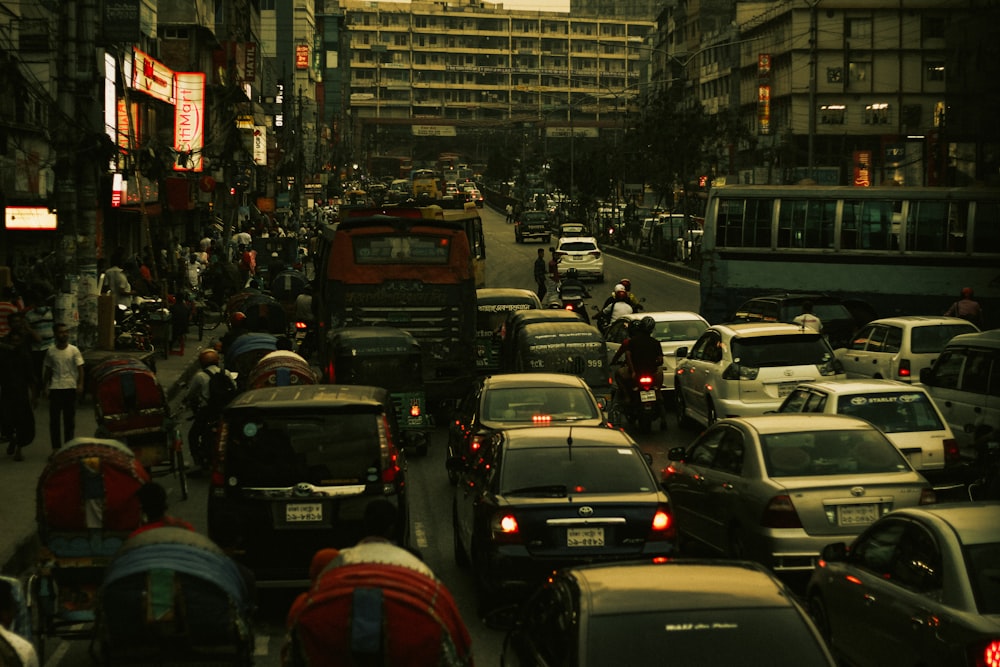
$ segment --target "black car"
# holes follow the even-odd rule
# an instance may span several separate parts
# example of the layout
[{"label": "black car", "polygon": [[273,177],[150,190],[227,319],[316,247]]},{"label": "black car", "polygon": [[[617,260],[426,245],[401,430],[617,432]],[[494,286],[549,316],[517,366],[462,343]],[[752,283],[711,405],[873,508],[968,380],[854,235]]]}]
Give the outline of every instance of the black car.
[{"label": "black car", "polygon": [[793,323],[794,318],[802,313],[802,305],[807,302],[811,302],[813,306],[813,313],[822,322],[822,332],[828,339],[833,350],[845,346],[852,340],[853,332],[877,316],[871,306],[859,300],[846,300],[831,295],[819,294],[787,292],[756,297],[744,302],[736,311],[732,318],[733,322],[753,321]]},{"label": "black car", "polygon": [[318,549],[350,547],[364,536],[363,516],[369,501],[386,499],[398,509],[396,543],[406,545],[409,537],[409,518],[401,437],[391,396],[385,388],[357,385],[309,385],[248,390],[233,400],[224,411],[208,496],[208,536],[253,572],[260,587],[300,587],[308,585],[310,560]]},{"label": "black car", "polygon": [[527,239],[539,239],[544,243],[549,242],[551,238],[550,219],[548,213],[544,211],[524,211],[514,222],[515,242],[522,243]]},{"label": "black car", "polygon": [[461,468],[461,480],[456,488],[453,508],[455,560],[459,566],[472,566],[481,610],[516,597],[539,583],[554,570],[582,563],[668,556],[676,553],[676,533],[668,499],[650,469],[650,459],[624,431],[601,427],[555,426],[547,428],[525,428],[497,432],[471,465]]}]

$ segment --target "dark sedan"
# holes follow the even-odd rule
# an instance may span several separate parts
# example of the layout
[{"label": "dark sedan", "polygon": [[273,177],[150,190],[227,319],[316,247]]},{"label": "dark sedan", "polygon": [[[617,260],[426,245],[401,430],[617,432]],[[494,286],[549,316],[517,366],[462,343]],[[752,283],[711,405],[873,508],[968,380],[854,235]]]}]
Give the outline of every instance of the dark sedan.
[{"label": "dark sedan", "polygon": [[481,607],[515,597],[560,567],[590,562],[672,555],[676,549],[676,536],[667,496],[657,483],[648,459],[625,432],[603,427],[560,426],[541,429],[517,429],[498,432],[487,446],[483,447],[475,464],[464,469],[455,492],[453,510],[455,559],[460,566],[472,565]]}]

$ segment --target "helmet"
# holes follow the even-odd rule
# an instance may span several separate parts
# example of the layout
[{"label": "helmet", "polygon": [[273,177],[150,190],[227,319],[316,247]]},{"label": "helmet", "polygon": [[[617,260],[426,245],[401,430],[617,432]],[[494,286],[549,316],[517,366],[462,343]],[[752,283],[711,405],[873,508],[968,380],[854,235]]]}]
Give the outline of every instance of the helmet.
[{"label": "helmet", "polygon": [[625,291],[629,291],[631,286],[631,284],[630,280],[626,278],[623,278],[619,281]]},{"label": "helmet", "polygon": [[653,317],[649,316],[645,316],[639,321],[638,325],[638,330],[648,335],[650,335],[654,331],[656,323]]},{"label": "helmet", "polygon": [[231,319],[231,326],[239,326],[246,320],[246,316],[244,312],[237,311],[232,314]]},{"label": "helmet", "polygon": [[968,287],[964,287],[961,291],[961,296],[964,298],[970,298],[973,296],[973,292],[972,288]]},{"label": "helmet", "polygon": [[570,268],[566,273],[566,277],[569,278],[573,279],[577,279],[579,274],[578,270],[575,268]]},{"label": "helmet", "polygon": [[614,286],[614,290],[612,290],[616,293],[623,292],[628,292],[623,284],[619,283]]},{"label": "helmet", "polygon": [[220,361],[219,353],[215,349],[209,348],[201,351],[198,358],[200,364],[203,368],[212,365],[218,365]]}]

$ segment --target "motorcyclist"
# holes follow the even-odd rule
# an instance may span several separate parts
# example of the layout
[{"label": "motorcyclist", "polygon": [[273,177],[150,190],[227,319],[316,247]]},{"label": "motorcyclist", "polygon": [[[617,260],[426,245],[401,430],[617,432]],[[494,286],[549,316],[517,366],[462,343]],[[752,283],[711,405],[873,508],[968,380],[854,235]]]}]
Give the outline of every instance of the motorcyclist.
[{"label": "motorcyclist", "polygon": [[628,300],[628,294],[623,285],[619,284],[615,284],[613,299],[601,311],[601,319],[604,324],[608,326],[618,319],[634,312],[634,308]]},{"label": "motorcyclist", "polygon": [[[662,387],[663,381],[662,367],[663,363],[662,349],[659,342],[652,336],[655,326],[655,320],[649,315],[638,321],[633,321],[629,329],[629,337],[625,339],[613,358],[612,363],[616,362],[620,356],[624,356],[626,363],[616,369],[616,384],[623,398],[623,402],[626,406],[632,401],[638,382],[638,378],[645,374],[650,374],[653,378],[653,386],[657,391]],[[661,417],[666,406],[660,405]]]},{"label": "motorcyclist", "polygon": [[188,435],[188,443],[193,457],[198,465],[205,465],[208,461],[208,454],[203,439],[210,431],[214,423],[219,418],[218,409],[211,405],[210,382],[212,375],[225,372],[220,365],[220,355],[215,349],[210,348],[200,351],[199,358],[200,369],[192,378],[183,402],[186,407],[190,409],[193,415],[192,423]]},{"label": "motorcyclist", "polygon": [[564,298],[571,298],[578,295],[583,298],[592,298],[586,286],[579,278],[579,271],[575,268],[569,268],[562,278],[559,287],[560,296]]},{"label": "motorcyclist", "polygon": [[[633,309],[633,312],[638,312],[643,309],[639,301],[631,290],[631,281],[627,278],[623,278],[617,283],[623,287],[627,295],[627,299]],[[602,307],[605,308],[615,301],[615,291],[617,291],[617,284],[616,286],[616,290],[607,298]]]}]

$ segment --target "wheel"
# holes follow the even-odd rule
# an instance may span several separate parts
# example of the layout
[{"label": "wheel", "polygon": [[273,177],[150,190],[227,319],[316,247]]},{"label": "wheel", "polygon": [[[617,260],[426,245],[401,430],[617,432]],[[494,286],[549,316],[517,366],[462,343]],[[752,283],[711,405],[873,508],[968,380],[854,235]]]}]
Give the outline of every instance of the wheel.
[{"label": "wheel", "polygon": [[718,419],[714,403],[710,398],[707,402],[706,413],[706,426],[710,426],[715,423]]},{"label": "wheel", "polygon": [[807,606],[808,612],[821,635],[826,642],[826,644],[832,648],[832,639],[829,621],[829,617],[822,598],[817,592],[809,597]]},{"label": "wheel", "polygon": [[686,411],[686,404],[681,389],[677,388],[675,391],[675,401],[676,417],[678,426],[682,428],[686,427],[692,423],[690,417],[687,416]]},{"label": "wheel", "polygon": [[732,525],[728,532],[728,540],[726,554],[730,559],[743,560],[747,558],[747,550],[746,545],[737,527]]}]

